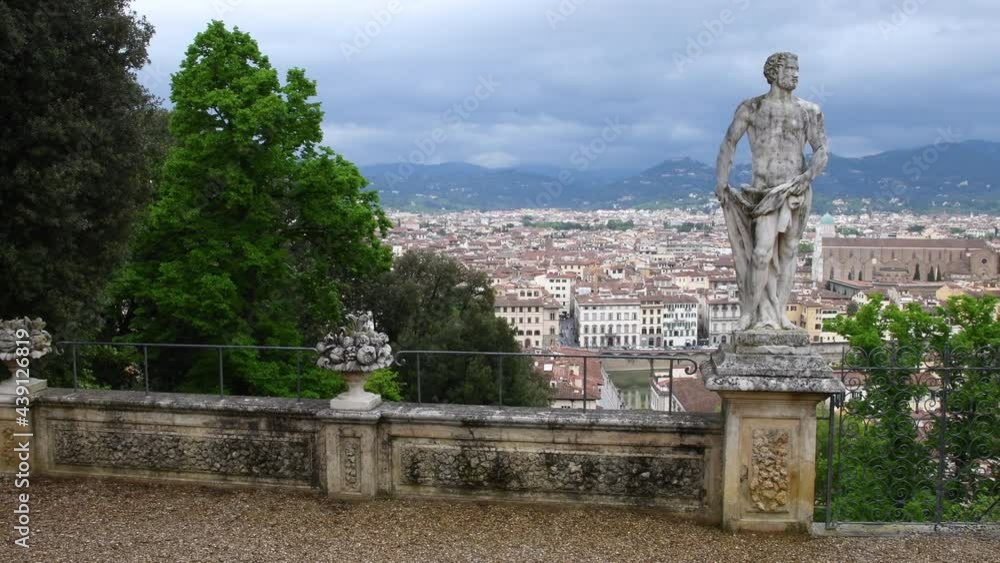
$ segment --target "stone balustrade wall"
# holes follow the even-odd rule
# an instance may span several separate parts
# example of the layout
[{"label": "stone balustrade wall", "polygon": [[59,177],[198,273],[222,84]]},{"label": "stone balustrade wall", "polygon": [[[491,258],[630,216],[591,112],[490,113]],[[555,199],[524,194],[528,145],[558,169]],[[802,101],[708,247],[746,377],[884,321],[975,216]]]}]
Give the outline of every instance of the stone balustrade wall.
[{"label": "stone balustrade wall", "polygon": [[652,412],[480,407],[445,405],[386,404],[369,412],[331,411],[328,401],[191,395],[50,389],[35,400],[35,442],[42,474],[112,476],[155,480],[297,488],[321,490],[336,498],[409,497],[647,505],[683,513],[708,522],[721,521],[722,419],[719,415],[668,414]]}]

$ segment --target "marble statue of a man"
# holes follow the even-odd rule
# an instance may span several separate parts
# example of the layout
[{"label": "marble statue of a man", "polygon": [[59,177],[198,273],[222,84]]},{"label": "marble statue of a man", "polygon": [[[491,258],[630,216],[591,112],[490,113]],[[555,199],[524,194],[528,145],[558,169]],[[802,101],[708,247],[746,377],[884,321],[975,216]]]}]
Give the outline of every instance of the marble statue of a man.
[{"label": "marble statue of a man", "polygon": [[[797,247],[806,225],[812,197],[811,183],[825,168],[828,158],[822,112],[817,105],[791,95],[798,82],[798,60],[796,54],[781,52],[770,55],[764,66],[764,75],[770,85],[769,93],[742,101],[721,145],[718,157],[716,194],[723,208],[735,264],[741,309],[738,330],[759,329],[795,329],[795,325],[786,319],[785,310],[795,276]],[[728,185],[734,150],[745,132],[748,136],[752,159],[752,183],[737,190]],[[806,142],[814,151],[808,165],[803,153]]]}]

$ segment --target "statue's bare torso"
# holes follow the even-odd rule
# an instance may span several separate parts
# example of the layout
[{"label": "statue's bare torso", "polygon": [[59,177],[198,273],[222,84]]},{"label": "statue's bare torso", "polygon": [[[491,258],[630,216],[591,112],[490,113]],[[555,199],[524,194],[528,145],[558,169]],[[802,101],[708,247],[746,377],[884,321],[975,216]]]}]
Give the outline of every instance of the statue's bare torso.
[{"label": "statue's bare torso", "polygon": [[744,101],[737,112],[746,114],[747,127],[746,132],[750,144],[752,157],[752,187],[756,190],[766,190],[786,182],[803,173],[806,168],[804,149],[808,136],[808,130],[813,128],[819,117],[819,106],[795,97],[790,100],[776,101],[762,95]]}]

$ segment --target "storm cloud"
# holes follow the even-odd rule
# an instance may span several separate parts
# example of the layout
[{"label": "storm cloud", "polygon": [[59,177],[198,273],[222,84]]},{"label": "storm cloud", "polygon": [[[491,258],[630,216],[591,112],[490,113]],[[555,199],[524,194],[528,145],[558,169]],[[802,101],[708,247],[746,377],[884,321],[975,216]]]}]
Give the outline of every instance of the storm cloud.
[{"label": "storm cloud", "polygon": [[1000,139],[995,106],[1000,85],[1000,4],[992,0],[725,0],[697,1],[585,0],[280,0],[137,0],[132,6],[157,28],[141,80],[162,98],[169,99],[169,74],[176,71],[188,43],[214,18],[250,33],[277,68],[303,67],[318,84],[319,98],[325,111],[325,143],[358,164],[404,161],[422,142],[426,162],[463,161],[493,167],[536,164],[567,166],[573,152],[599,138],[609,118],[622,124],[623,130],[593,162],[594,168],[645,168],[669,157],[690,156],[711,162],[738,101],[767,90],[761,68],[768,53],[790,50],[800,55],[801,78],[797,94],[823,105],[833,153],[854,156],[948,140]]}]

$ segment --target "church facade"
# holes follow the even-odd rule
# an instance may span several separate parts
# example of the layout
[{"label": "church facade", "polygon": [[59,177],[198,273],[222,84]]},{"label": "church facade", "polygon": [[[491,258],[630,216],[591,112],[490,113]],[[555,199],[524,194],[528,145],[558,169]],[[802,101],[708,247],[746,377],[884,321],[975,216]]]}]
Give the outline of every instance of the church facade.
[{"label": "church facade", "polygon": [[1000,270],[997,253],[982,240],[946,239],[880,239],[822,237],[820,248],[821,261],[814,265],[819,281],[824,282],[831,279],[854,281],[950,281],[963,279],[981,281],[996,279]]}]

